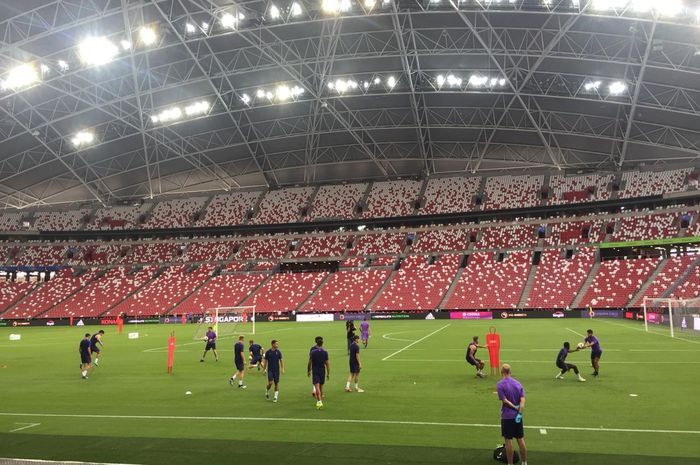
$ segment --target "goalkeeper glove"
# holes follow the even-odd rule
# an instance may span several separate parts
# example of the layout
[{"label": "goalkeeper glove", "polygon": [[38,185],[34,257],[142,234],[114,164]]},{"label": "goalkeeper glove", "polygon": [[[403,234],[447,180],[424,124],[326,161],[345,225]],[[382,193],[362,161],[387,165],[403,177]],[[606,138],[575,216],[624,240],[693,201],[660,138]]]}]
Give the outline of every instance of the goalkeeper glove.
[{"label": "goalkeeper glove", "polygon": [[518,413],[515,418],[515,422],[517,423],[521,423],[523,415],[520,413]]},{"label": "goalkeeper glove", "polygon": [[513,408],[514,410],[519,411],[519,406],[520,408],[519,403],[518,405],[514,405]]}]

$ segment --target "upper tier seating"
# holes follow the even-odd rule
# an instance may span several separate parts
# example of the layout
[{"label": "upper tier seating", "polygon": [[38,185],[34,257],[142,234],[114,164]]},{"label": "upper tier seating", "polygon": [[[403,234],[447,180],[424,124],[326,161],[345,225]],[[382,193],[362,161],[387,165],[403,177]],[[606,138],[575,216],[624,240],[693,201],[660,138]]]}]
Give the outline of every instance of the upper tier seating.
[{"label": "upper tier seating", "polygon": [[86,224],[86,229],[91,230],[112,230],[135,229],[140,227],[138,222],[140,217],[150,204],[143,204],[139,206],[115,206],[108,208],[98,209],[95,214],[93,220]]},{"label": "upper tier seating", "polygon": [[475,209],[474,198],[477,193],[480,186],[481,177],[444,177],[429,179],[424,195],[425,203],[419,213],[426,215],[444,213],[458,213],[471,211]]},{"label": "upper tier seating", "polygon": [[245,222],[247,212],[253,209],[258,199],[263,193],[259,191],[243,191],[230,194],[216,194],[206,208],[203,216],[196,223],[197,227],[239,225]]},{"label": "upper tier seating", "polygon": [[0,231],[14,231],[20,229],[21,223],[20,225],[22,214],[20,213],[7,212],[0,215]]},{"label": "upper tier seating", "polygon": [[697,257],[693,255],[687,255],[680,257],[676,257],[667,259],[662,262],[660,270],[642,295],[637,300],[633,305],[641,307],[644,297],[655,298],[662,297],[665,291],[667,291],[688,268]]},{"label": "upper tier seating", "polygon": [[551,204],[565,204],[598,201],[606,200],[610,198],[610,185],[615,177],[611,174],[607,175],[593,174],[571,176],[561,175],[554,175],[550,177],[549,185],[551,192],[548,203]]},{"label": "upper tier seating", "polygon": [[533,247],[537,244],[536,225],[523,225],[521,226],[505,226],[485,228],[481,230],[481,236],[477,244],[477,248],[482,249],[496,249],[520,247]]},{"label": "upper tier seating", "polygon": [[406,246],[406,235],[399,233],[390,233],[388,234],[368,234],[355,236],[353,248],[349,250],[349,255],[355,256],[362,255],[398,254],[402,252]]},{"label": "upper tier seating", "polygon": [[462,229],[450,229],[446,230],[442,230],[419,232],[417,242],[412,248],[413,252],[422,253],[457,251],[463,251],[467,249],[469,245],[469,241],[470,231]]},{"label": "upper tier seating", "polygon": [[677,237],[679,232],[679,223],[678,219],[681,214],[675,213],[665,213],[661,214],[640,216],[621,218],[612,237],[612,241],[627,241],[657,239]]},{"label": "upper tier seating", "polygon": [[491,177],[486,180],[485,189],[485,193],[484,210],[523,208],[536,206],[541,203],[541,198],[540,193],[543,186],[544,176],[533,176],[529,175],[515,176],[506,175],[506,176]]},{"label": "upper tier seating", "polygon": [[362,218],[377,218],[407,216],[413,214],[415,203],[421,188],[421,182],[409,180],[401,180],[399,181],[375,182],[372,186],[367,200],[367,204],[362,213]]},{"label": "upper tier seating", "polygon": [[22,266],[43,266],[60,265],[65,258],[66,252],[66,246],[45,246],[31,245],[25,247],[23,252],[15,258],[15,264]]},{"label": "upper tier seating", "polygon": [[564,250],[546,250],[542,253],[539,264],[536,269],[535,281],[527,299],[526,307],[537,308],[565,308],[570,306],[591,271],[595,258],[595,249],[589,248],[582,248],[570,259],[566,259]]},{"label": "upper tier seating", "polygon": [[70,298],[65,300],[48,312],[45,316],[53,318],[69,316],[84,317],[93,317],[100,316],[112,307],[149,281],[157,268],[153,265],[131,273],[129,267],[119,267],[108,270],[104,275],[88,284]]},{"label": "upper tier seating", "polygon": [[292,251],[289,256],[293,258],[310,257],[308,258],[319,257],[338,257],[342,255],[346,248],[348,238],[344,236],[332,235],[327,235],[320,237],[303,237],[298,239],[299,243],[296,250]]},{"label": "upper tier seating", "polygon": [[355,270],[339,271],[331,275],[318,292],[303,306],[302,311],[362,311],[385,281],[391,272],[385,269],[367,269],[365,270]]},{"label": "upper tier seating", "polygon": [[660,259],[653,258],[645,259],[631,259],[609,260],[601,262],[598,272],[594,278],[580,303],[580,307],[590,306],[598,308],[607,308],[624,307],[649,277],[659,263]]},{"label": "upper tier seating", "polygon": [[157,242],[147,242],[134,245],[128,255],[123,261],[126,263],[150,263],[161,264],[170,261],[177,252],[181,245],[175,243]]},{"label": "upper tier seating", "polygon": [[310,221],[321,219],[348,219],[353,218],[357,204],[361,199],[367,188],[367,184],[345,184],[341,185],[335,185],[321,186],[318,191],[314,199],[309,213],[303,220]]},{"label": "upper tier seating", "polygon": [[264,197],[260,204],[257,212],[250,222],[252,224],[276,224],[296,222],[298,221],[303,207],[307,206],[308,200],[314,189],[313,187],[296,187],[269,191]]},{"label": "upper tier seating", "polygon": [[26,282],[18,282],[1,280],[0,283],[0,316],[9,308],[24,297],[36,287],[37,283],[25,281]]},{"label": "upper tier seating", "polygon": [[515,251],[506,255],[503,262],[496,261],[493,252],[480,252],[472,254],[456,286],[445,307],[449,309],[475,309],[490,308],[494,309],[513,308],[517,306],[527,280],[528,274],[531,264],[531,251]]},{"label": "upper tier seating", "polygon": [[369,262],[369,266],[374,267],[392,267],[395,265],[398,257],[389,255],[391,256],[379,256],[371,258]]},{"label": "upper tier seating", "polygon": [[33,229],[41,231],[73,231],[83,229],[85,219],[88,218],[91,211],[90,209],[81,209],[79,210],[56,211],[46,212],[37,212],[34,216]]},{"label": "upper tier seating", "polygon": [[671,293],[669,297],[687,299],[694,298],[700,296],[700,266],[696,266],[688,275],[682,283]]},{"label": "upper tier seating", "polygon": [[283,273],[275,274],[267,281],[250,297],[244,301],[241,305],[248,306],[254,306],[257,313],[263,313],[281,311],[290,311],[295,310],[305,301],[328,274],[327,272],[306,272],[304,273]]},{"label": "upper tier seating", "polygon": [[122,312],[131,315],[160,315],[165,314],[174,306],[206,281],[214,270],[215,266],[206,264],[190,271],[190,265],[178,265],[167,268],[147,285],[110,310],[109,315],[117,315]]},{"label": "upper tier seating", "polygon": [[27,297],[5,313],[2,318],[28,318],[35,317],[43,313],[55,305],[58,304],[75,292],[82,288],[96,277],[99,271],[94,269],[86,271],[78,276],[73,276],[74,270],[67,268],[57,272],[54,278],[44,283]]},{"label": "upper tier seating", "polygon": [[205,242],[191,242],[187,245],[186,252],[180,257],[179,261],[188,262],[204,262],[223,261],[228,259],[241,244],[234,241],[207,241]]},{"label": "upper tier seating", "polygon": [[[603,241],[605,237],[605,220],[588,220],[586,221],[572,221],[553,223],[548,223],[548,234],[545,240],[545,244],[550,246],[563,245],[572,245],[584,243],[599,243]],[[585,228],[588,228],[588,238],[584,238],[582,233]]]},{"label": "upper tier seating", "polygon": [[192,225],[204,205],[206,198],[202,197],[199,198],[175,199],[158,202],[151,211],[146,222],[141,226],[145,229],[176,228],[184,228]]},{"label": "upper tier seating", "polygon": [[203,286],[198,289],[176,307],[173,312],[178,314],[187,313],[193,313],[197,314],[206,312],[218,307],[229,307],[236,306],[247,297],[249,296],[251,292],[259,286],[268,275],[263,273],[236,273],[234,274],[223,274],[214,277]]},{"label": "upper tier seating", "polygon": [[68,249],[73,251],[73,258],[68,258],[68,264],[73,266],[78,265],[113,265],[119,263],[122,257],[122,253],[126,253],[128,248],[120,243],[111,244],[108,242],[102,245],[81,246],[76,248]]},{"label": "upper tier seating", "polygon": [[289,248],[288,241],[285,239],[267,239],[265,240],[257,240],[241,241],[242,247],[237,254],[237,259],[242,260],[251,259],[282,258],[288,252]]},{"label": "upper tier seating", "polygon": [[685,190],[685,182],[687,175],[692,172],[692,168],[685,168],[676,170],[664,171],[639,172],[637,171],[626,172],[622,173],[623,188],[620,192],[619,198],[625,198],[642,197],[656,195],[673,192],[679,192]]},{"label": "upper tier seating", "polygon": [[367,262],[367,258],[363,257],[351,257],[345,259],[341,261],[339,267],[342,268],[356,268],[365,266]]},{"label": "upper tier seating", "polygon": [[461,255],[457,254],[440,256],[435,263],[429,264],[427,256],[418,255],[409,257],[402,262],[401,267],[390,279],[389,284],[371,306],[372,310],[380,311],[399,310],[432,310],[437,308],[453,280],[461,260]]}]

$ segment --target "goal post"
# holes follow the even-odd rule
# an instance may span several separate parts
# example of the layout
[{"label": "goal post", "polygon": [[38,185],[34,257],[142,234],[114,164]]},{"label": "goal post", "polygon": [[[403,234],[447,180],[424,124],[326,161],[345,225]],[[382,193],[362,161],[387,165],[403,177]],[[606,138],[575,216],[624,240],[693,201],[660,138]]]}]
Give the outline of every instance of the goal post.
[{"label": "goal post", "polygon": [[242,334],[251,335],[255,334],[256,314],[254,306],[237,306],[233,307],[216,307],[209,309],[197,318],[198,325],[194,335],[194,340],[200,340],[204,338],[209,327],[211,326],[219,338],[236,334]]},{"label": "goal post", "polygon": [[688,336],[700,337],[700,297],[691,299],[669,298],[651,298],[645,297],[642,304],[644,316],[645,331],[649,332],[651,328],[656,327],[663,328],[664,332],[667,328],[671,337]]}]

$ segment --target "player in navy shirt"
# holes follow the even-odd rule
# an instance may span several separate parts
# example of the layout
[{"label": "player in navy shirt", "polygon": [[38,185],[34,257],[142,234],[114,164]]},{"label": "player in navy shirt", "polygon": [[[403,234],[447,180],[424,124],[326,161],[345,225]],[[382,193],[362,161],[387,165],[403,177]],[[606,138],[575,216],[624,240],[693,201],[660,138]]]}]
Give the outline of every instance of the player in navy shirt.
[{"label": "player in navy shirt", "polygon": [[316,408],[319,409],[323,408],[323,386],[326,379],[329,379],[330,373],[328,352],[323,347],[323,337],[317,337],[316,340],[317,345],[311,350],[307,367],[307,376],[312,377],[312,383],[314,387],[314,396],[317,400],[316,404]]},{"label": "player in navy shirt", "polygon": [[232,386],[237,377],[239,378],[238,383],[238,388],[242,389],[246,389],[248,387],[243,383],[243,379],[245,375],[245,367],[244,344],[244,336],[239,336],[238,342],[234,343],[234,363],[237,371],[229,378],[229,384]]},{"label": "player in navy shirt", "polygon": [[84,337],[80,342],[79,347],[79,352],[81,359],[80,370],[81,368],[81,375],[83,379],[88,379],[88,372],[91,366],[90,340],[91,336],[89,333],[86,333]]},{"label": "player in navy shirt", "polygon": [[564,342],[562,348],[559,352],[556,361],[556,365],[561,371],[556,375],[556,379],[563,379],[565,373],[570,370],[573,370],[578,379],[578,381],[585,382],[585,378],[582,378],[576,365],[567,363],[566,359],[569,353],[578,351],[578,348],[574,350],[570,350],[570,346],[569,342]]},{"label": "player in navy shirt", "polygon": [[476,368],[476,375],[481,378],[484,376],[482,371],[485,365],[483,361],[477,358],[476,359],[477,348],[486,348],[485,346],[479,345],[478,340],[478,336],[474,336],[472,342],[468,345],[466,355],[466,359],[468,363]]},{"label": "player in navy shirt", "polygon": [[591,347],[591,362],[594,372],[593,370],[592,376],[597,377],[599,373],[599,361],[602,355],[602,349],[600,345],[599,341],[596,336],[593,335],[593,330],[589,329],[587,331],[587,337],[583,340],[586,348]]},{"label": "player in navy shirt", "polygon": [[249,342],[249,357],[250,361],[248,369],[255,367],[257,367],[259,372],[263,356],[263,348],[258,344],[256,344],[252,338]]},{"label": "player in navy shirt", "polygon": [[[318,342],[323,340],[323,338],[319,336],[315,338],[315,345],[310,348],[309,355],[310,357],[311,353],[318,347]],[[316,390],[314,385],[312,385],[312,390],[311,394],[315,399],[316,395]]]},{"label": "player in navy shirt", "polygon": [[208,351],[211,350],[213,351],[216,360],[218,363],[218,354],[216,348],[216,341],[217,337],[216,333],[210,325],[205,336],[206,344],[204,352],[199,362],[204,362],[204,359]]},{"label": "player in navy shirt", "polygon": [[349,362],[350,372],[346,383],[345,392],[351,392],[350,385],[354,379],[355,391],[361,393],[365,391],[359,387],[359,376],[361,368],[360,351],[358,340],[359,340],[359,336],[355,335],[351,343],[350,348]]},{"label": "player in navy shirt", "polygon": [[265,352],[262,363],[265,372],[267,372],[268,379],[268,383],[266,387],[266,392],[265,396],[267,400],[270,400],[269,393],[270,388],[273,382],[275,386],[273,402],[277,402],[278,400],[280,374],[284,374],[284,364],[282,358],[282,354],[278,347],[278,340],[271,340],[271,348]]},{"label": "player in navy shirt", "polygon": [[91,354],[95,355],[94,362],[94,366],[99,366],[100,348],[98,345],[104,347],[101,339],[104,334],[104,330],[100,330],[91,336],[90,341],[90,350]]}]

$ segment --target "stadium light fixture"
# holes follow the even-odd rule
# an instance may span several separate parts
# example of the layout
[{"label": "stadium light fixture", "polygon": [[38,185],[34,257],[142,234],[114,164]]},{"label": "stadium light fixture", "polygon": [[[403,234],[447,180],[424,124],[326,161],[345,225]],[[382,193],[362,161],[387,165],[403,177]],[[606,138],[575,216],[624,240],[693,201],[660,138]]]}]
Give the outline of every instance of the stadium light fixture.
[{"label": "stadium light fixture", "polygon": [[40,70],[42,74],[47,74],[50,70],[50,68],[45,64],[41,64],[40,66]]},{"label": "stadium light fixture", "polygon": [[207,32],[209,30],[210,26],[208,22],[202,22],[201,25],[202,30],[205,32]]},{"label": "stadium light fixture", "polygon": [[291,6],[290,13],[291,11],[291,16],[296,17],[301,16],[302,12],[302,9],[300,4],[296,2],[293,2]]},{"label": "stadium light fixture", "polygon": [[498,82],[499,85],[501,86],[505,86],[506,84],[506,79],[504,78],[500,78]]},{"label": "stadium light fixture", "polygon": [[204,114],[209,110],[210,106],[209,102],[205,101],[200,101],[189,105],[185,107],[185,115],[189,117],[198,116]]},{"label": "stadium light fixture", "polygon": [[662,16],[669,16],[671,17],[679,15],[683,10],[683,3],[679,0],[666,0],[658,2],[655,6],[657,12]]},{"label": "stadium light fixture", "polygon": [[172,107],[162,111],[157,115],[152,116],[151,119],[153,123],[166,123],[178,120],[182,118],[183,114],[182,110],[178,107]]},{"label": "stadium light fixture", "polygon": [[59,67],[59,69],[63,72],[67,71],[69,68],[69,66],[67,62],[63,60],[59,60],[57,63]]},{"label": "stadium light fixture", "polygon": [[264,98],[265,96],[265,91],[261,89],[258,89],[256,92],[256,97],[259,98]]},{"label": "stadium light fixture", "polygon": [[275,90],[275,95],[278,101],[284,102],[291,98],[291,91],[289,87],[285,85],[279,85]]},{"label": "stadium light fixture", "polygon": [[89,37],[85,39],[79,44],[78,53],[82,61],[88,65],[103,65],[109,63],[114,59],[118,52],[117,46],[105,37],[100,36],[98,37]]},{"label": "stadium light fixture", "polygon": [[338,14],[342,12],[346,12],[350,10],[351,6],[350,0],[322,0],[321,7],[322,11],[329,14]]},{"label": "stadium light fixture", "polygon": [[389,76],[387,80],[387,84],[390,89],[393,89],[395,86],[397,82],[395,77],[393,76]]},{"label": "stadium light fixture", "polygon": [[241,95],[241,100],[244,104],[249,105],[251,100],[250,96],[247,94],[245,93]]},{"label": "stadium light fixture", "polygon": [[72,144],[77,148],[83,147],[89,145],[93,143],[95,138],[94,133],[89,131],[83,130],[75,134],[75,135],[71,140]]},{"label": "stadium light fixture", "polygon": [[633,0],[631,3],[631,8],[635,11],[641,13],[648,13],[654,8],[655,0]]},{"label": "stadium light fixture", "polygon": [[462,79],[457,77],[452,74],[449,74],[446,79],[447,83],[452,87],[456,87],[461,86],[462,82]]},{"label": "stadium light fixture", "polygon": [[371,84],[367,81],[364,81],[363,83],[363,87],[364,89],[368,89],[370,85]]},{"label": "stadium light fixture", "polygon": [[584,84],[584,88],[587,92],[588,91],[598,90],[601,84],[601,81],[597,80],[599,81],[594,81],[588,82]]},{"label": "stadium light fixture", "polygon": [[611,95],[619,95],[623,93],[627,88],[626,84],[620,81],[615,81],[608,86],[608,89]]},{"label": "stadium light fixture", "polygon": [[158,36],[155,29],[150,26],[144,26],[139,29],[138,35],[140,43],[145,46],[149,46],[153,45],[157,42]]},{"label": "stadium light fixture", "polygon": [[371,10],[375,8],[376,4],[376,0],[364,0],[364,5],[366,9]]},{"label": "stadium light fixture", "polygon": [[120,43],[121,48],[125,51],[127,51],[131,49],[131,42],[127,40],[121,40]]},{"label": "stadium light fixture", "polygon": [[269,13],[270,19],[274,20],[278,20],[281,16],[281,13],[278,7],[273,4],[272,3],[269,9]]},{"label": "stadium light fixture", "polygon": [[475,87],[479,87],[484,86],[488,82],[488,78],[485,76],[474,74],[472,74],[469,78],[469,84]]},{"label": "stadium light fixture", "polygon": [[381,79],[379,77],[375,77],[373,81],[373,82],[375,85],[379,85],[381,83]]},{"label": "stadium light fixture", "polygon": [[238,13],[234,14],[230,13],[224,13],[220,19],[220,23],[224,28],[231,29],[236,29],[241,21],[245,20],[245,15],[242,13]]},{"label": "stadium light fixture", "polygon": [[440,88],[445,84],[445,79],[444,75],[438,75],[436,79],[436,81],[439,89]]},{"label": "stadium light fixture", "polygon": [[189,34],[193,34],[196,32],[196,28],[193,24],[189,23],[186,23],[185,28],[186,33]]},{"label": "stadium light fixture", "polygon": [[16,90],[28,87],[40,81],[41,78],[35,66],[30,63],[24,63],[26,64],[19,65],[11,69],[6,77],[0,85],[3,90]]}]

